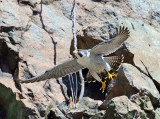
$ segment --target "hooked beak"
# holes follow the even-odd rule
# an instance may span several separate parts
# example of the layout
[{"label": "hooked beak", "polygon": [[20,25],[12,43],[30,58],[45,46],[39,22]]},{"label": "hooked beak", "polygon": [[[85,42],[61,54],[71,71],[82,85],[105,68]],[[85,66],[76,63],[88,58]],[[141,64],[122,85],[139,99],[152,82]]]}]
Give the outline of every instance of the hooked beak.
[{"label": "hooked beak", "polygon": [[80,51],[76,50],[72,52],[75,54],[79,52]]}]

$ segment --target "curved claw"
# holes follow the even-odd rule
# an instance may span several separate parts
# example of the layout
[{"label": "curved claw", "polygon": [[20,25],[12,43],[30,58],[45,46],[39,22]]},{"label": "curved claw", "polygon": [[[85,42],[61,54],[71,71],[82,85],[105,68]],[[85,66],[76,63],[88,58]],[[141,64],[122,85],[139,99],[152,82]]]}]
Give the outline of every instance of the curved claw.
[{"label": "curved claw", "polygon": [[[112,80],[114,79],[112,78],[118,74],[110,74],[107,70],[108,76],[108,78]],[[106,76],[106,78],[107,78],[107,77]]]},{"label": "curved claw", "polygon": [[102,85],[103,86],[99,89],[102,90],[103,93],[106,86],[106,81],[102,82],[104,81],[101,81]]}]

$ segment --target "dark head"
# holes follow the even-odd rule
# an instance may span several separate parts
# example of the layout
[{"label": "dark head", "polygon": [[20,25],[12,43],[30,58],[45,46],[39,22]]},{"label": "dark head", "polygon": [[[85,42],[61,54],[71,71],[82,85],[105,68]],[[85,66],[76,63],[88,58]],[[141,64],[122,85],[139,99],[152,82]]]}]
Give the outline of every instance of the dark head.
[{"label": "dark head", "polygon": [[88,56],[88,50],[77,50],[73,51],[73,52],[78,59],[80,57],[81,58],[85,56]]}]

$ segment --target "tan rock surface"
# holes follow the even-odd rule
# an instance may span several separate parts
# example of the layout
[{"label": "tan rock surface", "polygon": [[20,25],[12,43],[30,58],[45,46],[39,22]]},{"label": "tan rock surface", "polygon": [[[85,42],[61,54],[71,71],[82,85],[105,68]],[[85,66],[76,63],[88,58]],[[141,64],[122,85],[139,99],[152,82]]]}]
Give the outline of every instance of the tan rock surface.
[{"label": "tan rock surface", "polygon": [[[0,0],[0,87],[1,91],[0,96],[0,109],[4,113],[0,113],[0,117],[10,119],[11,117],[17,119],[24,118],[35,118],[33,119],[45,118],[47,107],[54,101],[54,107],[48,111],[48,117],[63,118],[71,118],[68,112],[63,110],[62,106],[67,109],[67,100],[71,94],[70,91],[69,81],[65,78],[57,80],[54,79],[50,80],[44,87],[45,81],[32,84],[23,84],[17,85],[13,79],[20,78],[26,79],[37,75],[58,63],[70,58],[73,50],[72,31],[72,22],[70,17],[72,6],[72,0]],[[141,94],[139,100],[145,95],[149,97],[148,102],[151,102],[151,107],[153,106],[153,113],[155,110],[155,118],[158,119],[160,103],[159,99],[160,85],[159,73],[160,69],[160,19],[160,2],[157,0],[137,0],[139,1],[131,0],[89,0],[91,1],[81,0],[76,2],[76,24],[78,44],[78,48],[82,48],[87,49],[92,47],[102,41],[108,39],[110,33],[114,33],[116,28],[120,26],[124,26],[128,27],[131,33],[130,37],[121,48],[111,55],[119,55],[124,54],[125,57],[124,62],[129,64],[123,64],[117,78],[117,82],[115,86],[110,84],[106,91],[106,94],[100,92],[99,89],[102,85],[97,82],[89,84],[86,84],[85,93],[85,97],[79,111],[71,113],[75,117],[79,116],[89,118],[102,118],[104,114],[99,109],[95,108],[103,101],[108,103],[109,99],[118,104],[122,108],[121,113],[125,115],[125,107],[129,107],[132,112],[141,111],[148,119],[149,117],[148,112],[139,105],[128,100],[132,97],[140,93],[141,89],[145,89],[142,97]],[[108,115],[113,116],[114,109],[110,105]],[[91,108],[87,107],[87,111],[84,113],[85,103],[91,103]],[[123,101],[119,100],[122,98],[127,102],[125,105],[121,105]],[[118,97],[122,95],[126,95],[128,97]],[[105,101],[105,95],[109,97]],[[84,71],[84,75],[88,72]],[[144,104],[149,104],[144,101]]]}]

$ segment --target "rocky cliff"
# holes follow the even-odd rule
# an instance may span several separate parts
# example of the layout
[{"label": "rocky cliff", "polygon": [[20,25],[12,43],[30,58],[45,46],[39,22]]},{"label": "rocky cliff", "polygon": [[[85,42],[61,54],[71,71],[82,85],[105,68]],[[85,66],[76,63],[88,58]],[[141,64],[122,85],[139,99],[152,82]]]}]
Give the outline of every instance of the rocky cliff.
[{"label": "rocky cliff", "polygon": [[[124,55],[124,62],[120,68],[118,75],[113,82],[110,83],[104,94],[99,89],[101,86],[100,82],[86,83],[84,97],[76,105],[76,109],[69,109],[70,105],[69,100],[70,94],[70,89],[69,80],[66,78],[52,79],[48,81],[44,81],[27,84],[17,84],[15,80],[18,78],[26,79],[37,75],[43,72],[47,69],[71,57],[73,49],[72,22],[70,17],[72,6],[72,0],[0,0],[0,119],[42,119],[46,118],[51,119],[64,119],[68,118],[79,119],[85,118],[98,119],[160,119],[160,0],[76,0],[76,27],[78,44],[78,48],[85,49],[91,48],[100,42],[108,39],[110,33],[114,33],[116,28],[120,26],[128,27],[130,31],[130,36],[120,49],[110,55]],[[82,73],[87,74],[86,70]]]}]

